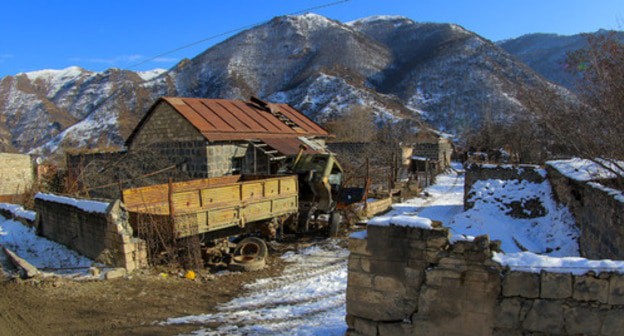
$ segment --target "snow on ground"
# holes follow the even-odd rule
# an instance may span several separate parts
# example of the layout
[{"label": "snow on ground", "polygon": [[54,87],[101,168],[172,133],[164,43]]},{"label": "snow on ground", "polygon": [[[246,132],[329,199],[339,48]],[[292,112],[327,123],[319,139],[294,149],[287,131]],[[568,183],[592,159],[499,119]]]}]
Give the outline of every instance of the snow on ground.
[{"label": "snow on ground", "polygon": [[[334,240],[328,240],[317,245],[294,252],[285,253],[282,257],[289,264],[284,270],[281,276],[272,278],[262,279],[245,286],[246,293],[231,301],[217,307],[218,313],[170,318],[162,324],[196,324],[205,327],[194,332],[194,335],[344,335],[347,328],[344,318],[346,311],[345,295],[347,280],[347,262],[348,250],[338,246]],[[214,330],[208,326],[216,324],[221,325]]]},{"label": "snow on ground", "polygon": [[[86,274],[89,267],[93,265],[93,261],[62,245],[39,236],[37,236],[34,228],[28,227],[17,221],[6,219],[0,215],[0,246],[4,246],[16,253],[16,254],[41,270],[45,272],[49,272],[60,275],[79,274]],[[74,268],[72,269],[59,269],[61,268]]]},{"label": "snow on ground", "polygon": [[421,227],[425,227],[423,219],[428,219],[440,221],[445,225],[451,222],[452,218],[463,211],[463,203],[464,183],[462,166],[458,164],[454,164],[451,172],[437,176],[436,183],[425,190],[425,197],[406,200],[405,202],[392,205],[392,210],[386,214],[369,220],[369,224],[384,223],[389,222],[398,225],[415,225]]},{"label": "snow on ground", "polygon": [[[406,225],[430,228],[430,219],[440,221],[450,228],[453,235],[452,241],[472,239],[474,235],[489,234],[492,239],[502,240],[502,247],[507,253],[495,253],[494,260],[513,269],[535,272],[543,270],[580,274],[590,271],[614,271],[624,273],[624,262],[605,260],[590,260],[578,258],[577,233],[572,217],[567,209],[557,206],[552,199],[550,185],[546,182],[540,184],[516,181],[489,180],[475,184],[476,192],[472,199],[476,203],[471,210],[463,213],[464,176],[460,165],[454,164],[453,170],[437,177],[436,183],[425,190],[426,197],[411,199],[393,206],[390,212],[370,220],[369,225]],[[348,251],[337,246],[334,241],[329,240],[325,243],[295,252],[287,253],[282,257],[290,264],[279,277],[259,280],[245,287],[246,292],[238,298],[217,307],[218,313],[170,318],[161,324],[196,324],[202,327],[192,335],[245,335],[249,334],[286,335],[343,335],[347,327],[344,321],[346,312],[345,299]],[[545,210],[541,217],[530,219],[514,218],[509,215],[510,209],[503,205],[516,201],[525,207],[527,200],[537,198]],[[360,231],[350,237],[365,239],[368,232]],[[520,246],[528,251],[521,253]]]},{"label": "snow on ground", "polygon": [[[473,236],[489,234],[491,239],[502,240],[502,250],[508,253],[520,252],[524,250],[555,256],[579,256],[577,241],[579,234],[572,215],[566,207],[557,205],[553,198],[550,184],[546,181],[542,183],[532,183],[527,181],[511,180],[487,180],[476,182],[472,188],[472,193],[468,200],[474,203],[474,207],[454,217],[448,225],[454,234]],[[508,205],[514,202],[522,209],[521,213],[528,215],[528,203],[532,202],[540,206],[541,216],[534,218],[515,218],[510,215],[511,209]]]}]

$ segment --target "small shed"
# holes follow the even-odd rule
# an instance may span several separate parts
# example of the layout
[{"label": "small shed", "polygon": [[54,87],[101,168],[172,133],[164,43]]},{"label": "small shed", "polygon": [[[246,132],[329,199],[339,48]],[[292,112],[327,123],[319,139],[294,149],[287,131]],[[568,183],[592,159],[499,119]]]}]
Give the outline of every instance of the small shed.
[{"label": "small shed", "polygon": [[325,140],[331,135],[326,130],[292,107],[286,104],[272,104],[253,97],[251,101],[172,97],[161,97],[149,110],[130,135],[126,142],[128,153],[149,148],[176,165],[179,170],[186,172],[189,178],[205,178],[244,173],[250,174],[275,173],[289,156],[293,156],[297,154],[301,146],[305,145],[307,153],[325,152]]}]

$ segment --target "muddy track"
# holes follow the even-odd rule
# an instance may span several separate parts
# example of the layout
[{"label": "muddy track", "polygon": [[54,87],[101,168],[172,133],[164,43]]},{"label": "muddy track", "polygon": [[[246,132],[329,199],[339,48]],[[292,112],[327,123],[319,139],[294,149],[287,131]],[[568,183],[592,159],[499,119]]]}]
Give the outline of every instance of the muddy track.
[{"label": "muddy track", "polygon": [[[16,299],[13,299],[8,296],[9,291],[5,290],[0,291],[0,336],[9,335],[16,335],[20,336],[33,335],[40,335],[45,334],[45,330],[41,329],[29,322],[34,320],[36,317],[31,314],[37,312],[37,306],[24,306],[23,302],[16,302]],[[6,284],[6,280],[3,275],[0,275],[0,282]]]},{"label": "muddy track", "polygon": [[288,256],[285,261],[287,265],[281,276],[263,279],[244,286],[244,293],[237,298],[217,308],[218,313],[172,319],[165,323],[198,325],[206,328],[193,333],[199,335],[219,335],[228,334],[239,335],[254,334],[287,335],[293,333],[293,328],[308,328],[315,325],[320,327],[330,318],[344,315],[336,310],[345,310],[345,300],[347,261],[348,252],[331,241],[324,241],[303,252]]}]

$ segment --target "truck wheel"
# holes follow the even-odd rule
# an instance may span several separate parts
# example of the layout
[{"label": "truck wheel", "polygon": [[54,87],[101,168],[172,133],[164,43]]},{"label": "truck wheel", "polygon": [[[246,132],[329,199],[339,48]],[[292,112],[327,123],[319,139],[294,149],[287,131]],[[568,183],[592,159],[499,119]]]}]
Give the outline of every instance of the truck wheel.
[{"label": "truck wheel", "polygon": [[268,249],[265,243],[262,239],[255,237],[248,237],[239,242],[236,247],[230,264],[229,265],[229,269],[235,271],[254,271],[262,269],[266,266],[266,258],[268,254]]},{"label": "truck wheel", "polygon": [[330,219],[329,232],[329,236],[332,237],[336,237],[340,234],[342,221],[342,215],[338,212],[333,212],[331,215]]}]

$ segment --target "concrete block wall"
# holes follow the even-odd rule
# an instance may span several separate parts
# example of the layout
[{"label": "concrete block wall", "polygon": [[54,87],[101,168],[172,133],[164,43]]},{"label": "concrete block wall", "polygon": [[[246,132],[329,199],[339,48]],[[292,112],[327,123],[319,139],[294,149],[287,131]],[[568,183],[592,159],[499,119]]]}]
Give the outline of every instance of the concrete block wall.
[{"label": "concrete block wall", "polygon": [[552,167],[547,166],[547,174],[557,200],[568,207],[575,217],[577,225],[581,232],[579,241],[581,256],[593,259],[615,259],[620,260],[624,259],[624,204],[605,191],[591,186],[588,182],[578,181],[568,178]]},{"label": "concrete block wall", "polygon": [[37,229],[39,235],[67,246],[85,256],[110,266],[125,268],[130,271],[147,266],[147,250],[144,240],[133,237],[132,229],[128,221],[128,213],[121,207],[121,203],[117,201],[110,203],[105,212],[89,212],[75,206],[39,198],[35,198],[35,206],[38,217]]},{"label": "concrete block wall", "polygon": [[[242,141],[237,142],[220,142],[212,143],[206,147],[207,155],[207,177],[218,177],[226,175],[232,175],[233,161],[236,158],[242,160],[242,164],[245,164],[247,160],[245,158],[246,154],[251,146],[249,143]],[[258,158],[264,155],[261,151],[258,151]],[[241,170],[235,174],[242,174]],[[240,167],[244,169],[246,167]]]},{"label": "concrete block wall", "polygon": [[448,229],[441,227],[426,229],[396,226],[369,226],[366,238],[349,238],[350,250],[347,295],[347,322],[350,335],[601,335],[619,335],[624,325],[624,276],[610,273],[577,275],[566,273],[528,273],[506,269],[492,260],[492,252],[498,245],[489,241],[488,236],[480,236],[471,241],[460,241],[450,245]]},{"label": "concrete block wall", "polygon": [[34,180],[34,171],[32,159],[29,155],[5,153],[0,153],[0,196],[18,195],[22,194],[27,190],[32,187]]}]

